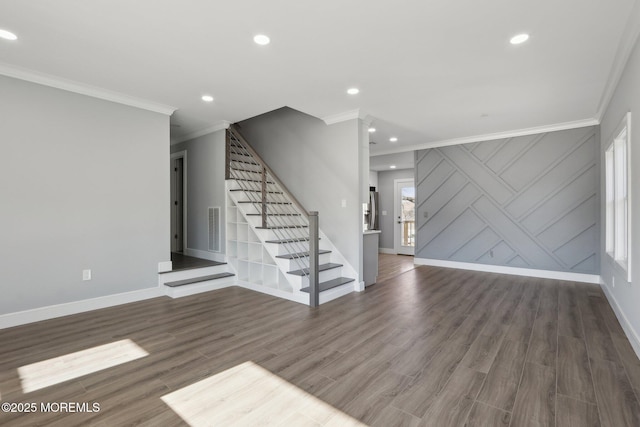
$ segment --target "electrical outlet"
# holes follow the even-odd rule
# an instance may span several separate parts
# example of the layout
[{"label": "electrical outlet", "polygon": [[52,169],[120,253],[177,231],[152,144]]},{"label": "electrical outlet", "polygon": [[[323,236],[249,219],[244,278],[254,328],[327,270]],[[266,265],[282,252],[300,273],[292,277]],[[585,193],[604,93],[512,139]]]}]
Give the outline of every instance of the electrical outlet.
[{"label": "electrical outlet", "polygon": [[383,210],[382,213],[383,216],[386,216],[387,215],[387,211],[385,210]]},{"label": "electrical outlet", "polygon": [[83,281],[87,281],[91,280],[92,276],[92,273],[90,269],[86,269],[82,271],[82,279]]},{"label": "electrical outlet", "polygon": [[423,212],[423,217],[426,218],[430,217],[429,216],[428,212],[426,211]]},{"label": "electrical outlet", "polygon": [[347,206],[347,201],[346,199],[342,199],[341,204],[342,208],[346,208]]}]

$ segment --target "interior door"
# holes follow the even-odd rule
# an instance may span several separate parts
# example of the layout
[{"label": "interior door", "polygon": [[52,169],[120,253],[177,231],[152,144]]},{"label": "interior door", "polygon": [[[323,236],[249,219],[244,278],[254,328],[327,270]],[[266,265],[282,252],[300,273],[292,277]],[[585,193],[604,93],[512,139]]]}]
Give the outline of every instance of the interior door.
[{"label": "interior door", "polygon": [[399,254],[408,255],[414,255],[415,239],[415,184],[413,179],[395,180],[395,200],[394,217],[396,222],[394,235],[395,241],[395,252]]}]

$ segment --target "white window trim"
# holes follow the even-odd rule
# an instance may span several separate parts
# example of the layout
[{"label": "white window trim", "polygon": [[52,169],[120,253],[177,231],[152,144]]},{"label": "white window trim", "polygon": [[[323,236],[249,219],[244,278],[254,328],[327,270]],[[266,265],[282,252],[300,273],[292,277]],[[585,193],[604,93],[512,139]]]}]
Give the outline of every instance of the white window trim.
[{"label": "white window trim", "polygon": [[[609,138],[609,143],[605,151],[605,192],[604,196],[605,202],[605,250],[613,262],[625,272],[627,281],[631,282],[631,212],[631,193],[630,189],[632,171],[630,166],[631,113],[628,112],[614,131],[613,136]],[[620,167],[620,158],[622,154],[624,163]],[[618,183],[624,178],[622,186]]]}]

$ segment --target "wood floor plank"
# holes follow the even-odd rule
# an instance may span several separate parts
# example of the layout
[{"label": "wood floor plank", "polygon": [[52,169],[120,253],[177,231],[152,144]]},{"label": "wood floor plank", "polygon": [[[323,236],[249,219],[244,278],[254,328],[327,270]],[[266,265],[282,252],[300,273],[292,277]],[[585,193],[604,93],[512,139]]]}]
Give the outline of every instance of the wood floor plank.
[{"label": "wood floor plank", "polygon": [[423,417],[423,425],[440,427],[459,426],[464,424],[472,407],[486,375],[462,366],[459,366],[445,387],[435,400]]},{"label": "wood floor plank", "polygon": [[582,339],[564,336],[558,336],[558,354],[557,383],[558,393],[580,400],[591,403],[596,403],[589,363],[586,347]]},{"label": "wood floor plank", "polygon": [[595,360],[591,359],[591,364],[596,395],[598,400],[598,408],[602,427],[635,426],[640,425],[640,406],[633,390],[627,379],[623,367],[613,362],[602,360]]},{"label": "wood floor plank", "polygon": [[600,423],[597,407],[598,406],[577,400],[570,397],[558,394],[557,399],[557,426],[566,427],[600,427]]},{"label": "wood floor plank", "polygon": [[553,368],[532,363],[527,362],[525,365],[522,380],[518,390],[512,416],[511,425],[516,426],[537,424],[549,426],[555,425],[556,376]]},{"label": "wood floor plank", "polygon": [[509,340],[505,340],[488,374],[482,389],[478,397],[478,401],[482,402],[494,407],[510,412],[513,407],[523,371],[527,349],[527,343],[513,341]]},{"label": "wood floor plank", "polygon": [[636,355],[631,345],[627,339],[617,336],[613,336],[612,340],[620,360],[626,371],[631,383],[634,388],[640,388],[640,361]]},{"label": "wood floor plank", "polygon": [[487,405],[480,402],[476,402],[473,407],[465,424],[465,427],[509,427],[511,416],[509,412],[504,411]]}]

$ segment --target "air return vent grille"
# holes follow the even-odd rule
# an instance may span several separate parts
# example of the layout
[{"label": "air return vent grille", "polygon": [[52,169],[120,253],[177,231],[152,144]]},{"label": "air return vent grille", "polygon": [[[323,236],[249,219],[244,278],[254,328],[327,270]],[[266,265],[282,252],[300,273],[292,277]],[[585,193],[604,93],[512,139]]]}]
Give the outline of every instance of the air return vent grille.
[{"label": "air return vent grille", "polygon": [[208,231],[209,241],[208,250],[215,252],[220,252],[221,231],[220,226],[220,207],[208,207]]}]

